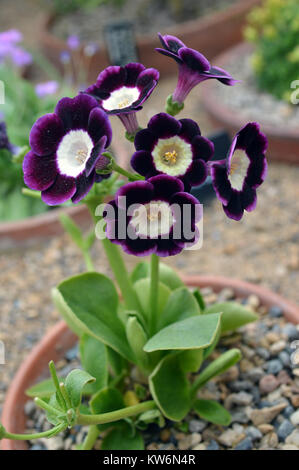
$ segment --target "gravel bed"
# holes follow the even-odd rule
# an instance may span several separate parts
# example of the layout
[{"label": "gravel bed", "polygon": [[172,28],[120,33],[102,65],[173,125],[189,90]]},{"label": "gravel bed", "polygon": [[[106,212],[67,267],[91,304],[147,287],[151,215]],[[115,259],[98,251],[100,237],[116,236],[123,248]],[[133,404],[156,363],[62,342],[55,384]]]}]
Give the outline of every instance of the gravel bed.
[{"label": "gravel bed", "polygon": [[241,81],[232,90],[228,87],[215,86],[214,89],[216,96],[223,104],[228,106],[231,111],[236,111],[244,116],[244,119],[258,121],[262,123],[274,126],[282,126],[286,129],[290,130],[294,129],[299,131],[299,106],[294,105],[278,99],[270,94],[260,90],[257,86],[256,80],[251,63],[252,53],[248,52],[237,55],[239,56],[234,55],[226,62],[225,67],[235,78]]},{"label": "gravel bed", "polygon": [[[253,295],[239,301],[260,314],[260,320],[241,328],[238,332],[224,336],[217,350],[213,353],[212,358],[233,347],[241,348],[243,357],[240,363],[234,366],[225,373],[208,383],[198,394],[200,398],[217,400],[229,410],[232,416],[232,424],[227,427],[216,426],[203,421],[193,414],[189,414],[184,421],[178,424],[168,421],[162,430],[156,425],[151,425],[143,434],[147,450],[224,450],[228,449],[241,450],[268,450],[272,449],[299,450],[299,364],[295,365],[291,363],[292,342],[299,339],[299,328],[285,321],[280,307],[273,306],[269,311],[259,305],[259,299]],[[32,450],[73,450],[85,437],[88,428],[79,426],[50,440],[44,439],[30,443]],[[31,400],[26,406],[28,432],[36,429],[40,431],[49,429],[49,424],[45,421],[43,412],[35,407]],[[78,347],[73,347],[57,365],[60,370],[59,375],[64,376],[73,368],[78,366]],[[225,289],[217,295],[207,287],[203,292],[207,304],[217,301],[230,300],[234,297],[231,289]],[[100,438],[96,443],[95,448],[100,450],[101,444]]]},{"label": "gravel bed", "polygon": [[208,2],[205,0],[184,0],[184,2],[176,2],[177,8],[180,8],[180,12],[176,13],[174,2],[159,0],[123,0],[123,6],[116,6],[111,2],[108,4],[103,4],[91,9],[83,9],[66,14],[56,20],[53,25],[52,32],[57,36],[64,38],[72,34],[77,34],[82,40],[99,42],[103,40],[103,30],[109,23],[126,20],[134,24],[134,28],[135,32],[141,35],[148,34],[152,34],[156,35],[157,31],[166,32],[167,28],[174,26],[181,22],[190,20],[205,15],[214,11],[226,8],[238,0],[211,0]]}]

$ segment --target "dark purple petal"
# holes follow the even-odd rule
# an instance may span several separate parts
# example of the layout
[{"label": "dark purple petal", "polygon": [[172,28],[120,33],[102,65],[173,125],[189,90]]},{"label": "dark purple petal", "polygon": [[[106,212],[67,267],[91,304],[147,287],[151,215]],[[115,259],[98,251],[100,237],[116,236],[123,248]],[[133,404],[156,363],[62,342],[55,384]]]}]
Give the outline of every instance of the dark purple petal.
[{"label": "dark purple petal", "polygon": [[76,179],[76,191],[73,197],[72,198],[72,202],[76,204],[77,203],[83,199],[88,193],[91,189],[95,181],[95,172],[91,172],[93,173],[87,177],[84,173],[80,174]]},{"label": "dark purple petal", "polygon": [[55,155],[45,156],[37,156],[32,150],[25,157],[23,163],[24,183],[31,189],[41,191],[48,189],[54,182],[57,174],[56,164],[56,160]]},{"label": "dark purple petal", "polygon": [[227,216],[232,219],[238,221],[242,218],[244,211],[244,210],[242,206],[241,194],[239,193],[240,192],[234,191],[231,198],[229,202],[226,206],[224,204],[223,207],[224,211]]},{"label": "dark purple petal", "polygon": [[88,177],[94,169],[98,160],[99,160],[106,146],[106,140],[108,139],[104,135],[94,147],[89,158],[86,163],[85,169],[85,173],[86,177]]},{"label": "dark purple petal", "polygon": [[203,183],[206,179],[208,175],[208,171],[206,163],[202,160],[198,159],[197,160],[193,160],[185,175],[185,177],[191,186],[197,186]]},{"label": "dark purple petal", "polygon": [[216,163],[212,165],[210,170],[214,189],[216,193],[217,197],[224,205],[228,204],[231,198],[232,194],[232,189],[230,183],[228,179],[226,166]]},{"label": "dark purple petal", "polygon": [[267,149],[268,143],[266,136],[260,131],[260,126],[257,122],[252,122],[247,124],[237,133],[236,138],[237,136],[236,148],[240,148],[246,150],[246,152],[251,159],[257,156],[265,154]]},{"label": "dark purple petal", "polygon": [[148,129],[155,135],[160,138],[168,138],[179,134],[181,127],[181,123],[171,116],[165,113],[159,113],[151,118],[148,124]]},{"label": "dark purple petal", "polygon": [[47,155],[55,153],[59,143],[64,134],[63,124],[59,117],[54,113],[50,114],[47,114],[38,119],[33,126],[30,133],[29,140],[30,146],[32,150],[35,154],[40,156]]},{"label": "dark purple petal", "polygon": [[184,206],[188,206],[190,208],[190,212],[187,212],[186,215],[190,214],[192,223],[197,222],[201,219],[202,215],[202,208],[197,198],[196,198],[190,194],[182,191],[182,192],[175,193],[171,199],[171,204],[178,205],[181,209],[181,211],[184,210]]},{"label": "dark purple petal", "polygon": [[109,98],[110,94],[109,92],[101,90],[98,86],[97,83],[95,83],[89,87],[83,92],[82,93],[86,94],[94,98],[98,101],[101,102],[101,101],[106,99]]},{"label": "dark purple petal", "polygon": [[168,57],[173,58],[179,65],[183,63],[182,59],[176,54],[168,50],[167,50],[160,48],[155,48],[155,50],[163,55],[167,56]]},{"label": "dark purple petal", "polygon": [[186,47],[184,47],[179,49],[178,54],[181,59],[190,69],[199,73],[205,72],[209,71],[211,67],[209,62],[204,55],[193,49]]},{"label": "dark purple petal", "polygon": [[166,35],[162,36],[159,32],[158,35],[158,36],[160,40],[163,47],[170,50],[175,53],[177,53],[180,48],[185,47],[185,44],[178,38],[174,36],[170,35]]},{"label": "dark purple petal", "polygon": [[252,188],[256,188],[262,184],[266,178],[267,174],[268,165],[267,162],[266,157],[262,155],[261,155],[252,160],[251,162],[248,169],[246,179],[246,183],[252,187]]},{"label": "dark purple petal", "polygon": [[201,132],[199,127],[197,123],[191,119],[185,119],[187,118],[183,119],[180,119],[179,122],[180,122],[182,126],[179,134],[186,142],[191,143],[195,136],[200,136]]},{"label": "dark purple petal", "polygon": [[128,238],[122,243],[121,243],[123,250],[127,253],[131,255],[140,256],[147,256],[156,252],[157,244],[156,240],[142,238],[138,238],[134,240]]},{"label": "dark purple petal", "polygon": [[74,196],[76,189],[76,182],[75,178],[69,177],[62,175],[58,174],[56,179],[53,185],[49,188],[44,191],[42,191],[41,196],[42,200],[48,205],[52,206],[53,205],[59,205],[65,202]]},{"label": "dark purple petal", "polygon": [[[146,181],[136,181],[138,182],[129,183],[123,186],[117,191],[116,196],[116,202],[118,206],[124,209],[128,209],[130,205],[135,204],[142,204],[150,202],[153,196],[153,185]],[[126,197],[126,206],[125,208],[123,202],[118,198]]]},{"label": "dark purple petal", "polygon": [[174,240],[170,239],[159,239],[155,242],[157,242],[156,255],[160,257],[164,257],[173,256],[179,254],[183,249],[183,247],[177,244]]},{"label": "dark purple petal", "polygon": [[66,131],[78,129],[82,129],[87,130],[88,126],[89,116],[92,109],[98,106],[97,102],[94,98],[82,93],[74,98],[64,98],[59,101],[56,107],[55,111],[63,122]]},{"label": "dark purple petal", "polygon": [[257,201],[256,190],[245,184],[243,189],[241,193],[241,200],[243,208],[249,212],[254,210],[256,207]]},{"label": "dark purple petal", "polygon": [[140,63],[129,63],[125,65],[126,77],[124,84],[126,86],[132,87],[135,86],[139,75],[145,70],[145,67]]},{"label": "dark purple petal", "polygon": [[154,188],[154,195],[155,199],[169,200],[174,194],[183,191],[184,186],[181,180],[177,178],[171,176],[165,175],[158,175],[150,178],[148,181]]},{"label": "dark purple petal", "polygon": [[147,175],[153,171],[155,171],[155,167],[153,161],[153,159],[150,153],[150,152],[145,151],[141,150],[134,153],[131,159],[131,165],[134,170],[138,173],[143,176]]},{"label": "dark purple petal", "polygon": [[141,89],[145,87],[151,86],[151,87],[155,86],[159,79],[159,73],[156,69],[152,68],[149,68],[143,71],[142,71],[138,78],[136,82],[136,86]]},{"label": "dark purple petal", "polygon": [[146,150],[151,152],[153,149],[157,141],[157,137],[149,130],[147,129],[143,129],[138,132],[137,133],[135,137],[134,143],[136,150]]},{"label": "dark purple petal", "polygon": [[240,81],[234,79],[227,71],[219,67],[211,67],[207,75],[207,78],[215,78],[219,80],[222,83],[229,86],[233,86]]},{"label": "dark purple petal", "polygon": [[97,144],[100,139],[104,136],[107,138],[105,147],[107,147],[111,144],[112,136],[112,130],[110,122],[108,117],[106,113],[98,107],[92,110],[89,116],[88,125],[88,132],[94,143]]},{"label": "dark purple petal", "polygon": [[110,93],[115,90],[123,86],[125,82],[127,74],[125,67],[115,66],[109,66],[100,73],[97,79],[96,86],[101,93]]},{"label": "dark purple petal", "polygon": [[214,144],[208,139],[204,137],[200,136],[196,136],[192,141],[192,151],[195,159],[201,159],[207,161],[211,159],[213,157],[214,153]]}]

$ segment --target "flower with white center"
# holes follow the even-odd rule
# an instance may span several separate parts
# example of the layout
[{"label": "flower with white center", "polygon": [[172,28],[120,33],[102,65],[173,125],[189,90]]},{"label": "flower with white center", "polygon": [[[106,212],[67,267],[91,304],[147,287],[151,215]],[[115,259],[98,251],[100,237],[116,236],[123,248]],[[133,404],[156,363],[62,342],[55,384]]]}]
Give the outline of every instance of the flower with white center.
[{"label": "flower with white center", "polygon": [[179,74],[177,86],[172,96],[172,101],[182,104],[192,89],[198,84],[205,80],[214,78],[226,85],[234,85],[237,81],[233,79],[228,72],[218,67],[212,67],[206,57],[197,51],[186,46],[181,40],[174,36],[168,35],[163,36],[159,34],[159,38],[162,44],[163,48],[156,48],[157,51],[173,59],[178,63],[179,69]]},{"label": "flower with white center", "polygon": [[213,156],[214,148],[213,143],[201,135],[198,125],[192,119],[185,119],[177,120],[173,117],[165,113],[161,113],[152,117],[148,124],[147,129],[140,130],[136,135],[135,140],[135,145],[136,151],[132,157],[131,164],[134,170],[147,178],[159,174],[165,174],[179,178],[184,182],[185,190],[189,190],[193,186],[201,185],[206,179],[208,172],[206,162]]},{"label": "flower with white center", "polygon": [[138,125],[136,115],[136,111],[142,109],[142,105],[152,92],[156,86],[159,78],[159,72],[153,68],[147,69],[140,63],[129,63],[123,67],[119,66],[110,66],[100,73],[95,84],[86,89],[84,93],[88,94],[97,99],[100,106],[106,113],[117,115],[121,120],[130,135],[134,135],[138,129]]},{"label": "flower with white center", "polygon": [[249,212],[255,209],[257,200],[256,192],[256,188],[262,184],[266,177],[267,171],[267,161],[265,155],[267,147],[267,141],[266,137],[260,130],[259,124],[253,122],[246,125],[238,132],[234,138],[227,157],[225,161],[211,163],[211,176],[213,181],[213,185],[218,199],[222,202],[224,211],[227,216],[235,220],[240,220],[245,210]]},{"label": "flower with white center", "polygon": [[96,100],[89,96],[81,94],[74,98],[64,98],[58,102],[54,113],[46,115],[38,119],[32,128],[29,139],[31,150],[25,157],[23,164],[24,180],[26,185],[31,189],[41,191],[42,200],[49,205],[59,205],[71,198],[75,204],[85,197],[95,182],[101,181],[106,175],[96,175],[96,167],[101,159],[104,151],[110,144],[112,136],[111,125],[105,112],[99,108]]},{"label": "flower with white center", "polygon": [[182,182],[178,179],[167,175],[158,175],[147,180],[127,184],[120,188],[116,195],[115,200],[107,204],[104,215],[106,223],[106,234],[110,241],[120,245],[125,252],[137,256],[144,256],[154,253],[162,257],[175,255],[181,252],[185,246],[196,243],[199,235],[196,224],[201,218],[201,207],[197,199],[191,195],[183,191],[184,187]]}]

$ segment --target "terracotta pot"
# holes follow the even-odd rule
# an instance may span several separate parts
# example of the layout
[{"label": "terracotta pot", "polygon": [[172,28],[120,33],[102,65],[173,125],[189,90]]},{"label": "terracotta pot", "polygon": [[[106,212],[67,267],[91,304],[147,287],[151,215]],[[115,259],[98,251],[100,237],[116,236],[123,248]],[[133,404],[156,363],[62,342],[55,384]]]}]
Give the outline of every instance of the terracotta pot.
[{"label": "terracotta pot", "polygon": [[[264,132],[265,132],[269,141],[269,147],[268,154],[272,160],[280,161],[286,163],[299,164],[299,127],[290,129],[285,125],[271,125],[260,121]],[[210,118],[216,127],[226,128],[233,136],[249,120],[242,112],[242,110],[238,111],[229,107],[229,105],[222,103],[215,91],[215,84],[211,81],[205,83],[205,91],[202,95],[202,102]],[[216,64],[221,67],[226,68],[228,63],[232,61],[237,62],[242,55],[249,53],[252,49],[249,44],[243,43],[225,52],[214,60]]]},{"label": "terracotta pot", "polygon": [[[24,411],[24,405],[28,399],[25,394],[25,390],[40,380],[45,378],[48,373],[48,362],[52,360],[56,361],[62,358],[67,350],[71,348],[77,340],[77,337],[70,331],[65,323],[61,321],[49,331],[43,339],[35,347],[21,366],[9,388],[3,408],[2,419],[2,423],[8,431],[16,433],[24,433],[25,429],[26,419]],[[287,320],[299,325],[299,307],[293,303],[286,300],[282,297],[260,286],[238,280],[210,275],[212,276],[186,276],[183,280],[188,286],[205,287],[210,287],[217,292],[225,288],[231,288],[238,297],[246,297],[252,294],[256,295],[264,306],[269,307],[276,305],[281,307]],[[28,448],[25,441],[20,441],[2,440],[2,450],[25,450]]]},{"label": "terracotta pot", "polygon": [[[209,14],[198,19],[186,22],[170,28],[166,31],[161,32],[177,36],[190,47],[202,51],[207,57],[212,58],[226,49],[238,43],[242,40],[242,32],[248,12],[255,6],[261,2],[261,0],[239,0],[238,2],[229,7],[225,10]],[[167,60],[161,55],[157,53],[154,49],[160,45],[156,35],[136,37],[139,57],[139,59],[145,66],[158,68],[162,76],[169,75],[177,71],[175,61]],[[41,32],[41,45],[47,57],[51,60],[59,67],[61,64],[59,59],[61,52],[68,49],[66,43],[52,34],[50,29],[55,20],[55,16],[46,17]],[[94,56],[89,67],[89,81],[94,81],[101,70],[109,65],[109,60],[106,49],[104,45]]]}]

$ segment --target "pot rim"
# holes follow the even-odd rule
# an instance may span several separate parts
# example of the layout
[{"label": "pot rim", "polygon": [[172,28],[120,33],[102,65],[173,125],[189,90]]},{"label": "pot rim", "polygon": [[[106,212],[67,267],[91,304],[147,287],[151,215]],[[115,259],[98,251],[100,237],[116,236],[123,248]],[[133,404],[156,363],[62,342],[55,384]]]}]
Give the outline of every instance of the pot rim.
[{"label": "pot rim", "polygon": [[[41,372],[45,369],[48,358],[45,358],[46,351],[51,352],[51,356],[55,360],[76,341],[76,336],[68,328],[64,321],[61,321],[49,330],[49,331],[35,347],[21,365],[10,386],[7,392],[3,407],[2,420],[3,426],[12,432],[24,432],[26,419],[24,412],[24,404],[29,399],[25,395],[25,391],[29,385],[28,381],[35,382]],[[236,279],[229,278],[221,276],[207,275],[187,275],[182,277],[183,281],[190,287],[211,287],[216,293],[224,288],[231,288],[237,296],[243,297],[253,294],[257,296],[266,307],[277,305],[281,307],[287,320],[299,325],[299,307],[294,303],[285,299],[281,296],[261,286]],[[1,441],[2,443],[2,450],[24,450],[28,449],[27,445],[25,441],[14,441],[5,439]],[[18,428],[14,428],[12,424],[12,416],[18,412],[18,420],[17,424]],[[55,347],[63,336],[63,346]],[[33,378],[31,375],[32,368],[34,371]],[[31,380],[27,379],[31,376]]]}]

